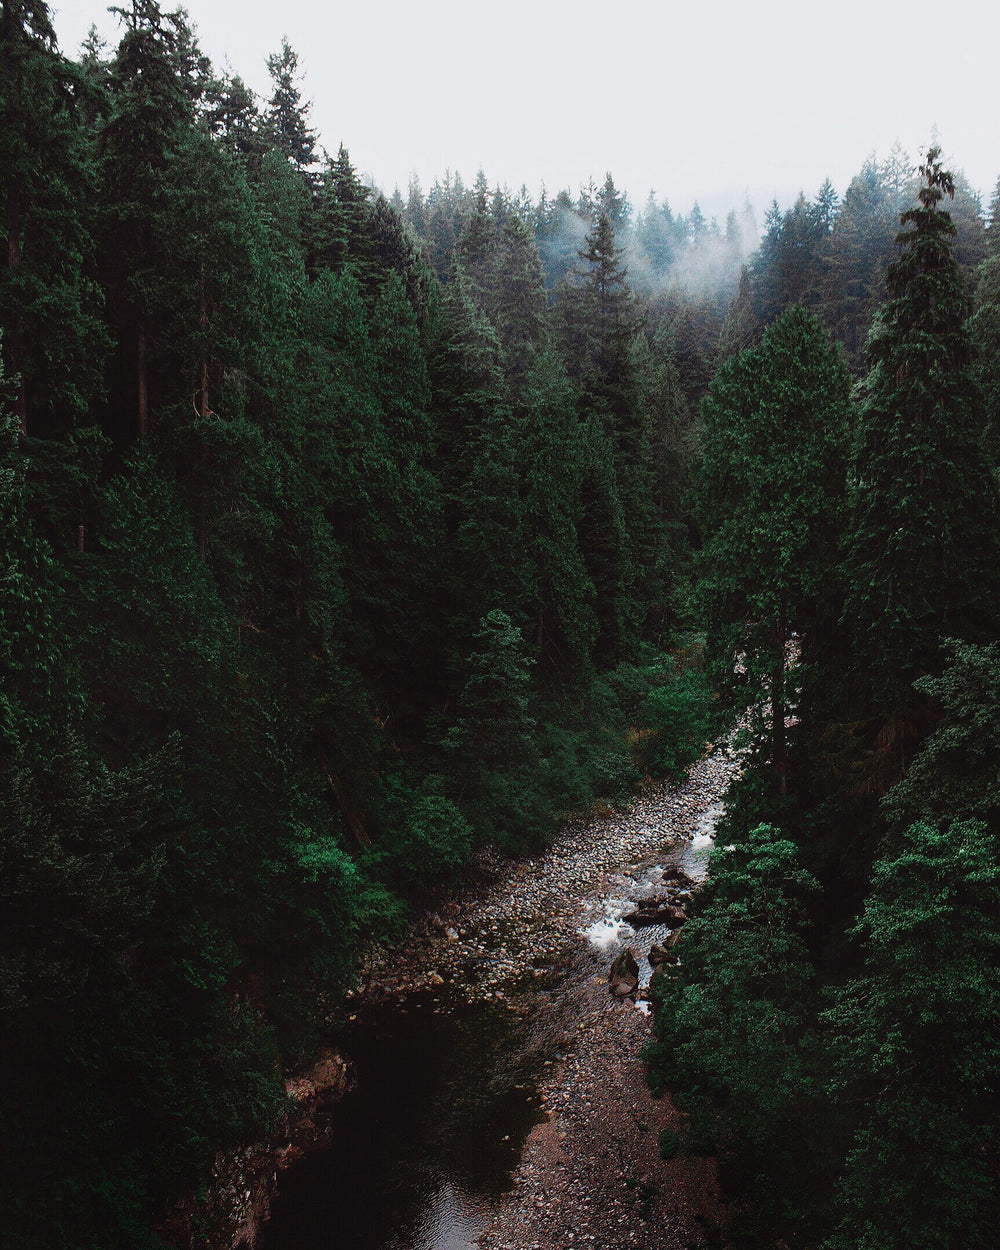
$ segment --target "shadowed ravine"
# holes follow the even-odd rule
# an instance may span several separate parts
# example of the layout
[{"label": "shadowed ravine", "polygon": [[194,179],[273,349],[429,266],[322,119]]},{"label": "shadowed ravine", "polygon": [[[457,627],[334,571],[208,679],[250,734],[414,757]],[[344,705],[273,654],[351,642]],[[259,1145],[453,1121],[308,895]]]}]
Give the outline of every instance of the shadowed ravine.
[{"label": "shadowed ravine", "polygon": [[489,880],[426,916],[401,954],[375,957],[341,1048],[357,1065],[357,1089],[339,1106],[335,1143],[284,1172],[263,1242],[264,1250],[445,1250],[469,1246],[601,1245],[603,1224],[628,1222],[619,1243],[668,1250],[694,1236],[690,1174],[654,1184],[637,1178],[671,1166],[658,1160],[653,1118],[671,1115],[669,1104],[652,1104],[644,1088],[638,1054],[649,1029],[645,1003],[614,1000],[607,990],[607,967],[624,944],[637,952],[643,986],[651,974],[645,955],[668,931],[654,926],[634,930],[620,919],[643,898],[663,891],[662,869],[676,864],[694,878],[701,874],[726,785],[738,765],[728,753],[717,752],[695,765],[687,783],[643,798],[625,812],[568,828],[548,852],[529,861],[496,865]]}]

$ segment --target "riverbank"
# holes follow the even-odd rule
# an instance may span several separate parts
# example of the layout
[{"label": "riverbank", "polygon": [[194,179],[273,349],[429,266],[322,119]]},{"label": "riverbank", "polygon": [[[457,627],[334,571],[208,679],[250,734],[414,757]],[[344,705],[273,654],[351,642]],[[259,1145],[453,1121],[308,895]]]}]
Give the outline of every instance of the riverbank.
[{"label": "riverbank", "polygon": [[713,817],[740,763],[725,747],[696,762],[684,783],[643,797],[621,811],[566,827],[549,851],[524,861],[486,860],[466,887],[424,915],[400,950],[369,950],[363,964],[357,1007],[396,1000],[403,1006],[416,991],[427,991],[447,1010],[449,1001],[501,1003],[525,1021],[538,1072],[537,1091],[543,1116],[528,1136],[511,1188],[475,1239],[484,1250],[545,1250],[584,1245],[598,1249],[679,1250],[703,1240],[703,1228],[719,1224],[724,1211],[709,1161],[659,1158],[658,1131],[678,1124],[670,1101],[650,1098],[639,1053],[649,1038],[650,1020],[643,1003],[611,997],[607,972],[616,952],[629,944],[639,957],[641,981],[649,982],[648,950],[663,932],[654,928],[632,931],[620,918],[652,891],[666,869],[679,868],[694,878],[702,871]]}]

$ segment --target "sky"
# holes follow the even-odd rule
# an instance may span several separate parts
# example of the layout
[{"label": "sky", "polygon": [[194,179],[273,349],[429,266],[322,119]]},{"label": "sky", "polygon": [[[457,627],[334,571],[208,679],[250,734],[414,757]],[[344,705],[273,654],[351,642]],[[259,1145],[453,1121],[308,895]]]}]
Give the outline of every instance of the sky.
[{"label": "sky", "polygon": [[[286,36],[299,56],[303,90],[323,145],[334,154],[342,141],[360,173],[388,193],[417,175],[425,191],[450,169],[470,184],[481,167],[492,185],[527,186],[532,195],[601,182],[608,171],[639,207],[651,191],[683,213],[695,202],[720,217],[749,197],[760,215],[773,198],[788,205],[801,190],[811,197],[828,176],[841,195],[869,153],[884,157],[897,139],[915,159],[936,133],[950,167],[962,170],[987,204],[1000,171],[995,64],[1000,32],[1000,7],[977,0],[952,0],[947,6],[922,0],[841,0],[831,6],[810,0],[624,0],[615,6],[583,0],[353,0],[349,5],[301,0],[189,0],[187,7],[202,47],[218,67],[226,63],[264,98],[271,92],[265,61]],[[92,23],[113,45],[118,27],[100,0],[63,0],[51,3],[60,47],[73,56]]]}]

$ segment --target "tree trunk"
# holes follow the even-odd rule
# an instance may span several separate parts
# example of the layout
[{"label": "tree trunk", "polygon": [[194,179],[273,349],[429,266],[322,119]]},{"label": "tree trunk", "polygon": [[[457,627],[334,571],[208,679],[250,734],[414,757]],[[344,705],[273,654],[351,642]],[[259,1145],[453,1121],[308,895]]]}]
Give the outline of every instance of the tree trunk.
[{"label": "tree trunk", "polygon": [[199,414],[205,418],[209,412],[208,383],[208,368],[207,355],[208,347],[207,328],[208,324],[207,309],[207,301],[204,276],[204,263],[201,264],[199,278],[199,323],[201,335],[201,350],[199,388],[200,397],[199,402]]},{"label": "tree trunk", "polygon": [[20,263],[19,218],[19,200],[18,191],[16,185],[11,185],[8,189],[6,208],[7,258],[7,267],[12,270]]},{"label": "tree trunk", "polygon": [[137,343],[137,392],[138,414],[138,433],[140,438],[145,437],[148,429],[148,392],[146,346],[146,334],[144,322],[140,322]]},{"label": "tree trunk", "polygon": [[[7,238],[7,269],[12,270],[17,268],[21,260],[20,247],[19,192],[15,181],[8,188],[5,218]],[[20,375],[17,393],[15,400],[15,412],[22,436],[27,434],[27,398],[23,370]],[[15,350],[15,359],[18,353],[16,349],[20,339],[20,333],[15,312],[11,336],[11,345]]]},{"label": "tree trunk", "polygon": [[785,680],[785,643],[787,636],[784,608],[774,628],[773,638],[776,654],[771,686],[772,726],[772,764],[776,794],[782,796],[787,795],[787,762]]},{"label": "tree trunk", "polygon": [[[209,414],[207,346],[207,303],[204,278],[204,264],[202,263],[199,276],[199,322],[202,338],[199,377],[199,396],[198,413],[203,420]],[[207,554],[208,491],[208,450],[203,431],[200,436],[200,485],[197,522],[199,555],[202,563],[206,562]]]},{"label": "tree trunk", "polygon": [[22,377],[19,384],[17,394],[15,401],[15,414],[19,423],[20,433],[27,436],[27,400],[25,384]]}]

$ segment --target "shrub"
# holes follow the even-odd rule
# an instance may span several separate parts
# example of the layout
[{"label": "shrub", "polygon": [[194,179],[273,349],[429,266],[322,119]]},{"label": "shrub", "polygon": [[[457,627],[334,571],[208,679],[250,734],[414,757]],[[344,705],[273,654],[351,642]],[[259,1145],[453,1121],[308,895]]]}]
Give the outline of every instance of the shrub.
[{"label": "shrub", "polygon": [[709,735],[710,688],[706,677],[700,669],[691,667],[670,675],[665,682],[652,688],[645,697],[640,711],[640,726],[646,732],[639,735],[639,748],[645,766],[654,774],[678,778],[688,766],[699,757]]}]

